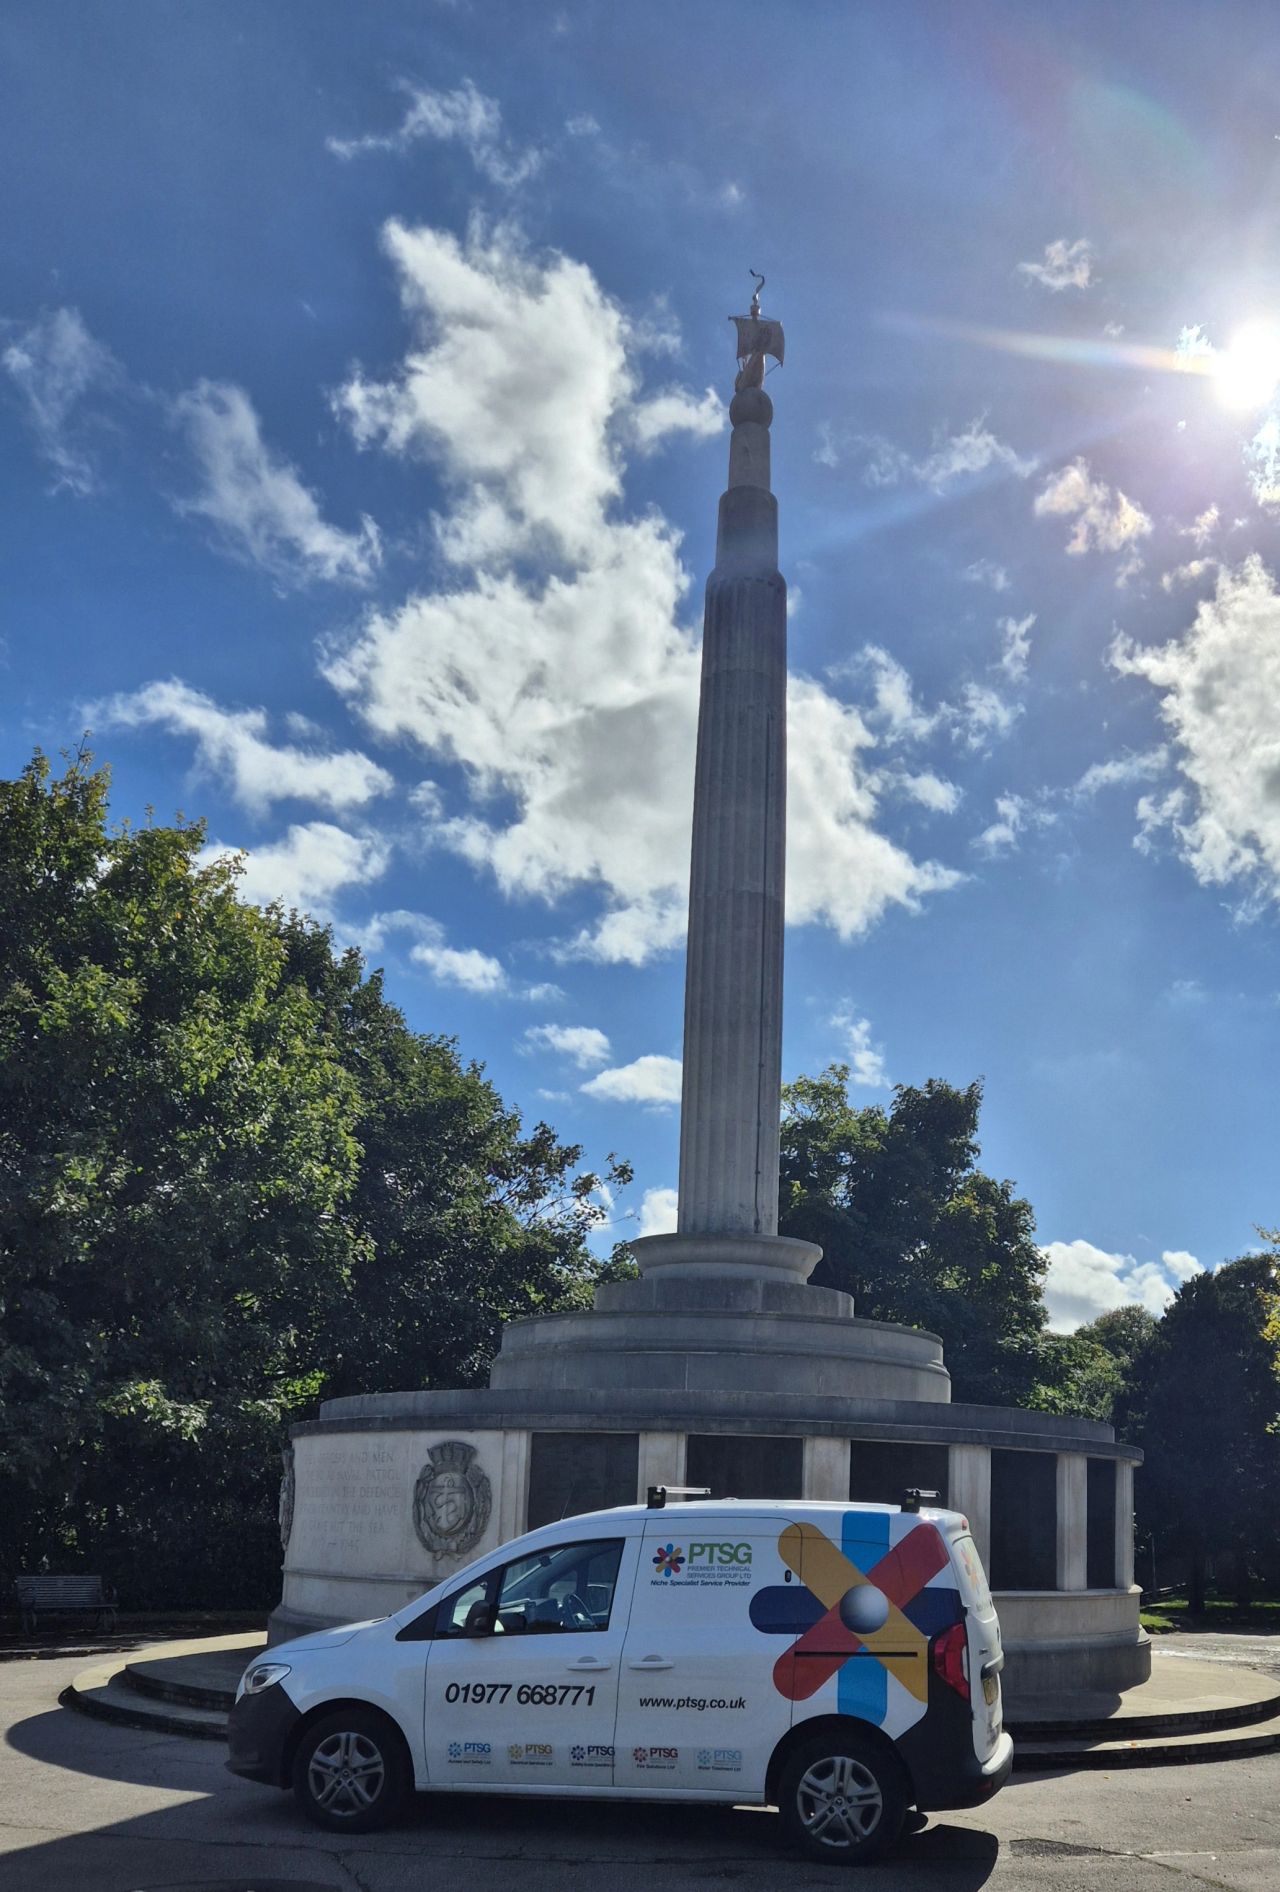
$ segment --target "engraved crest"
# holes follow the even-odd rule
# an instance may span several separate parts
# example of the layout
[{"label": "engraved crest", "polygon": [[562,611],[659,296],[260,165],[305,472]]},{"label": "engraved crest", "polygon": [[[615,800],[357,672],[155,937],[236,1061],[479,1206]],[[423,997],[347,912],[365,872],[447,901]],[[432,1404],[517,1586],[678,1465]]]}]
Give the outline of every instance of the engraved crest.
[{"label": "engraved crest", "polygon": [[287,1550],[294,1516],[296,1489],[294,1447],[290,1444],[281,1450],[282,1472],[278,1505],[278,1519],[282,1550]]},{"label": "engraved crest", "polygon": [[471,1549],[483,1534],[491,1514],[492,1494],[490,1479],[475,1461],[477,1448],[459,1440],[449,1440],[432,1447],[415,1483],[413,1505],[415,1531],[424,1548],[436,1554],[460,1553]]}]

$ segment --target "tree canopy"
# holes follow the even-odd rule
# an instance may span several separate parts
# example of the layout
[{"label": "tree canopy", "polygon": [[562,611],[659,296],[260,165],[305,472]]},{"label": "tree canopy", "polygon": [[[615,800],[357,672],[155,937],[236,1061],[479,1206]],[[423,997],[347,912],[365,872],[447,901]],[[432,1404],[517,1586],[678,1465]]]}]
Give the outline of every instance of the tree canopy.
[{"label": "tree canopy", "polygon": [[[180,1558],[191,1604],[192,1541],[211,1545],[193,1580],[219,1600],[264,1589],[260,1570],[275,1558],[273,1467],[286,1424],[326,1395],[366,1388],[472,1383],[483,1377],[505,1318],[583,1301],[597,1270],[585,1240],[599,1216],[596,1179],[544,1123],[528,1132],[449,1037],[413,1033],[355,952],[337,952],[325,927],[237,899],[233,864],[203,861],[200,824],[109,826],[106,775],[81,754],[57,777],[39,754],[16,781],[0,783],[0,1508],[12,1524],[2,1554],[12,1569],[43,1555],[65,1563],[110,1556],[135,1601],[159,1598]],[[212,1522],[223,1511],[238,1523],[220,1550]]]},{"label": "tree canopy", "polygon": [[848,1094],[849,1067],[836,1064],[815,1078],[802,1078],[785,1089],[780,1176],[780,1231],[819,1243],[825,1251],[811,1282],[851,1292],[859,1316],[920,1326],[943,1337],[955,1398],[988,1402],[1029,1399],[1045,1374],[1043,1280],[1046,1263],[1036,1241],[1031,1204],[977,1168],[981,1084],[960,1088],[938,1080],[895,1088],[892,1107],[853,1105]]},{"label": "tree canopy", "polygon": [[1233,1564],[1237,1589],[1246,1594],[1252,1566],[1261,1554],[1273,1580],[1280,1579],[1280,1547],[1274,1522],[1280,1510],[1280,1256],[1273,1247],[1191,1277],[1132,1361],[1130,1383],[1120,1401],[1121,1429],[1144,1447],[1147,1458],[1136,1488],[1140,1529],[1185,1560],[1190,1571],[1192,1608],[1202,1607],[1207,1560],[1226,1556]]}]

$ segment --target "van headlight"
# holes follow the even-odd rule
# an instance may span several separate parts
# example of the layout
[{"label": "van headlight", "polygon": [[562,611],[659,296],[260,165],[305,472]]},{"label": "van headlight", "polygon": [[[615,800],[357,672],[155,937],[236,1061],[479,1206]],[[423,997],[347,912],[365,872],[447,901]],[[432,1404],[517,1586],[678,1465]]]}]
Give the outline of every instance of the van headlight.
[{"label": "van headlight", "polygon": [[246,1695],[255,1695],[280,1682],[291,1673],[290,1665],[279,1663],[261,1663],[248,1669],[242,1677],[237,1694],[237,1700]]}]

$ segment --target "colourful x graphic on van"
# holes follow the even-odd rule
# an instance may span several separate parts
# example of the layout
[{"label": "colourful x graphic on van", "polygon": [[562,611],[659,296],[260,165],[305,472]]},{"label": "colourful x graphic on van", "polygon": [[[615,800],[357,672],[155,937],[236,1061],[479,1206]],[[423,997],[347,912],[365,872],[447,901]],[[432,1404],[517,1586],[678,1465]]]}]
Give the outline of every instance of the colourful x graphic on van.
[{"label": "colourful x graphic on van", "polygon": [[772,1677],[778,1692],[791,1701],[807,1700],[837,1675],[840,1712],[857,1713],[878,1723],[885,1719],[887,1676],[892,1675],[922,1705],[927,1699],[929,1637],[958,1617],[959,1599],[954,1589],[926,1590],[929,1581],[948,1565],[948,1552],[940,1534],[929,1522],[916,1523],[890,1548],[890,1530],[899,1524],[898,1513],[847,1512],[839,1547],[814,1524],[790,1524],[779,1537],[779,1554],[800,1583],[763,1589],[752,1598],[749,1617],[762,1633],[795,1635],[796,1640],[777,1660]]}]

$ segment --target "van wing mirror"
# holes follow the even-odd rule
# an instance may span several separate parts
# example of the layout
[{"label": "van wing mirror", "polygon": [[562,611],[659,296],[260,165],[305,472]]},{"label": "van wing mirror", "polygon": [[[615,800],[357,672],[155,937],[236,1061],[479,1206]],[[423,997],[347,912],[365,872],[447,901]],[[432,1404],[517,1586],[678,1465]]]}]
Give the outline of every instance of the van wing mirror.
[{"label": "van wing mirror", "polygon": [[483,1637],[493,1633],[496,1614],[496,1607],[493,1603],[481,1600],[471,1605],[468,1611],[460,1633],[465,1637]]}]

